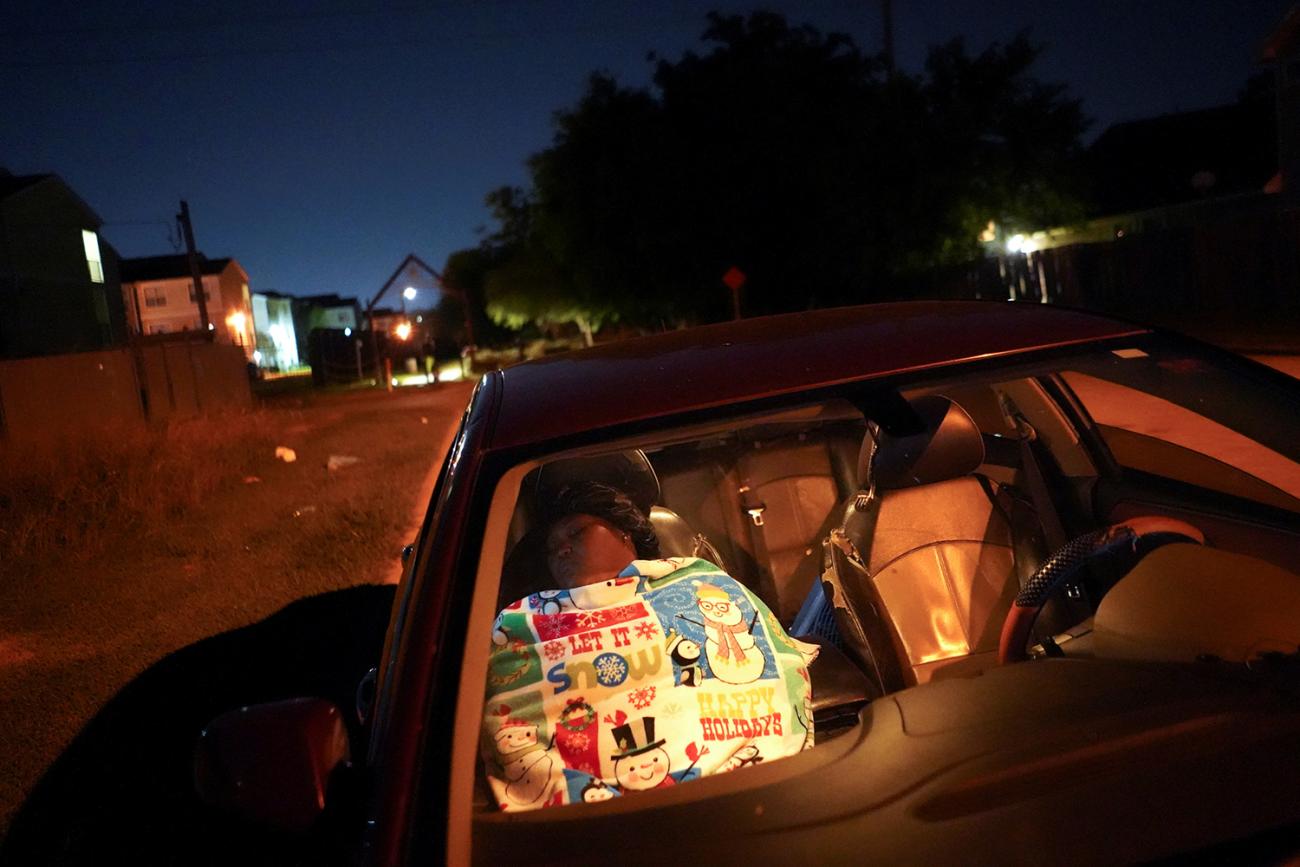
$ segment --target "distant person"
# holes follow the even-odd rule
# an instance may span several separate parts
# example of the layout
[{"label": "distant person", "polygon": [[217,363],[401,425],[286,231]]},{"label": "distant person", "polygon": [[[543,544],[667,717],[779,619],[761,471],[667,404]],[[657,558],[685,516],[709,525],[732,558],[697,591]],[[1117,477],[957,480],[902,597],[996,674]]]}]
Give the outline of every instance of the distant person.
[{"label": "distant person", "polygon": [[436,347],[433,339],[429,337],[424,344],[423,349],[424,362],[427,381],[437,384],[438,378],[436,364]]}]

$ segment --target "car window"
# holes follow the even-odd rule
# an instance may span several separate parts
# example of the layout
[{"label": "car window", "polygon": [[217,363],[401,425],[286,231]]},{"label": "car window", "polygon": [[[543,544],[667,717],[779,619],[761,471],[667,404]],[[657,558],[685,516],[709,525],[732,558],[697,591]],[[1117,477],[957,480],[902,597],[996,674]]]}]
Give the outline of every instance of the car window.
[{"label": "car window", "polygon": [[[1210,392],[1199,402],[1205,411],[1197,411],[1147,390],[1076,371],[1065,371],[1063,377],[1098,426],[1099,433],[1119,465],[1294,511],[1300,511],[1300,465],[1293,456],[1282,454],[1234,428],[1229,400],[1216,401]],[[1216,418],[1215,411],[1229,417]]]}]

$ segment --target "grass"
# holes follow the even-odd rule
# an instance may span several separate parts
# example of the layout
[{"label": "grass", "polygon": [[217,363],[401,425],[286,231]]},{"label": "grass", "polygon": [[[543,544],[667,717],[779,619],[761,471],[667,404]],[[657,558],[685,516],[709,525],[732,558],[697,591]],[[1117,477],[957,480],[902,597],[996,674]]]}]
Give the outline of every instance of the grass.
[{"label": "grass", "polygon": [[[297,601],[385,580],[428,492],[423,488],[431,468],[440,460],[471,390],[469,383],[434,388],[290,394],[265,402],[257,412],[190,421],[163,429],[0,453],[0,705],[0,806],[0,835],[42,776],[103,707],[142,675],[204,640],[261,623]],[[248,693],[256,672],[275,660],[211,663],[212,668],[174,674],[193,694],[193,716],[208,717],[242,703],[284,696],[269,682]],[[307,651],[294,639],[282,648],[269,641],[265,654],[296,659]],[[358,457],[357,463],[333,472],[326,467],[331,454]],[[196,731],[188,727],[168,740],[188,750]],[[273,455],[280,444],[296,450],[297,460],[287,464]],[[226,672],[225,691],[216,691],[212,671]],[[159,756],[182,767],[185,755]],[[342,640],[342,635],[321,635],[323,645]],[[96,755],[112,753],[111,738]]]},{"label": "grass", "polygon": [[52,558],[69,555],[78,560],[92,557],[123,536],[154,536],[170,522],[187,517],[217,491],[241,483],[240,472],[273,443],[276,433],[275,413],[264,411],[187,420],[148,430],[128,429],[90,439],[65,438],[61,441],[6,448],[0,452],[0,563],[8,563],[7,572],[25,574]]}]

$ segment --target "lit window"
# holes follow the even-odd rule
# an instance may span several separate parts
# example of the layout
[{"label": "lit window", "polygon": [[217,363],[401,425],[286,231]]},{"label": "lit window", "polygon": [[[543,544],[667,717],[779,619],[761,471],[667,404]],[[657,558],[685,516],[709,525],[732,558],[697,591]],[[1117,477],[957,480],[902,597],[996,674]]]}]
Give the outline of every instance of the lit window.
[{"label": "lit window", "polygon": [[146,307],[161,307],[167,304],[166,294],[163,288],[158,286],[146,286],[143,291],[144,301]]},{"label": "lit window", "polygon": [[82,230],[83,246],[89,270],[91,282],[100,283],[105,282],[101,255],[97,235],[94,231]]}]

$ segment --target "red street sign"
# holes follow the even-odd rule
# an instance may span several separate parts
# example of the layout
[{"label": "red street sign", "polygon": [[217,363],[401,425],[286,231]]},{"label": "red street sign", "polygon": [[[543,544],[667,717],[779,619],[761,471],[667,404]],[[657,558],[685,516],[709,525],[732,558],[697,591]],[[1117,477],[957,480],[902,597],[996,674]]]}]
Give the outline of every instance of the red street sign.
[{"label": "red street sign", "polygon": [[732,265],[722,277],[722,282],[733,291],[737,291],[743,286],[747,279],[746,275],[738,268]]}]

